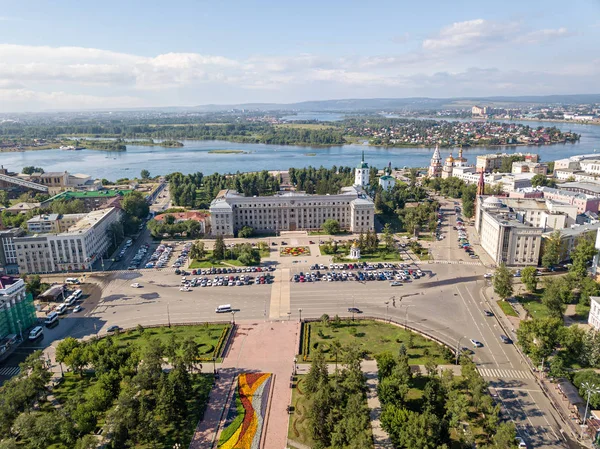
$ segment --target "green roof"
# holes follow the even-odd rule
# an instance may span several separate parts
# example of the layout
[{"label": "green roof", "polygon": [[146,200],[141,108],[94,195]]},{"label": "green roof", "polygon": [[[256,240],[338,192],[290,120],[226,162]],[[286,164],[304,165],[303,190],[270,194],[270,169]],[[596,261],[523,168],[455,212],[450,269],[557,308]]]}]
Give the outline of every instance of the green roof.
[{"label": "green roof", "polygon": [[369,168],[367,163],[366,162],[362,162],[357,165],[358,170],[359,169],[364,169]]},{"label": "green roof", "polygon": [[393,180],[396,178],[392,178],[394,177],[387,175],[385,175],[380,177],[381,180]]},{"label": "green roof", "polygon": [[123,196],[126,194],[131,192],[133,190],[101,190],[97,191],[68,191],[62,192],[54,196],[51,200],[66,199],[74,199],[97,198],[110,198],[118,196]]}]

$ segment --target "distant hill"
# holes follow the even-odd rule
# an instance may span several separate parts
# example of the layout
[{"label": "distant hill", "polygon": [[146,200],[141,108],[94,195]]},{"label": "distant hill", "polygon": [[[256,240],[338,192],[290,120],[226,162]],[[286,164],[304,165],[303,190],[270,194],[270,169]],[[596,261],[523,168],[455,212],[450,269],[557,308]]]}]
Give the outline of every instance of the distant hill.
[{"label": "distant hill", "polygon": [[375,111],[440,109],[464,106],[466,103],[486,105],[518,106],[548,104],[579,104],[600,103],[600,94],[576,94],[574,95],[523,96],[464,97],[450,98],[430,98],[424,97],[402,98],[345,99],[336,100],[308,101],[296,103],[255,103],[220,105],[211,104],[198,106],[190,109],[208,112],[215,112],[236,109],[267,111],[342,111],[346,112],[355,111]]}]

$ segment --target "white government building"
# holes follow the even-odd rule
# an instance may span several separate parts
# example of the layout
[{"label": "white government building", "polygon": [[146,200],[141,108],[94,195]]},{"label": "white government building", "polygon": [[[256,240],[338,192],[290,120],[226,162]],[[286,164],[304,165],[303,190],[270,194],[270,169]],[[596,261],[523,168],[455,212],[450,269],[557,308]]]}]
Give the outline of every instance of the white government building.
[{"label": "white government building", "polygon": [[110,243],[108,232],[112,224],[119,221],[121,213],[120,209],[112,208],[97,210],[84,215],[64,232],[54,233],[44,233],[14,238],[13,242],[20,273],[44,273],[62,271],[82,270],[89,269],[91,264],[101,257],[108,248]]},{"label": "white government building", "polygon": [[341,228],[357,233],[374,230],[374,203],[364,190],[369,184],[369,166],[363,159],[355,169],[355,181],[353,186],[343,188],[339,194],[331,195],[313,195],[302,192],[279,192],[272,196],[264,196],[246,197],[234,190],[222,190],[210,204],[212,235],[234,236],[243,226],[248,226],[259,232],[270,232],[304,230],[318,230],[327,219],[338,220]]}]

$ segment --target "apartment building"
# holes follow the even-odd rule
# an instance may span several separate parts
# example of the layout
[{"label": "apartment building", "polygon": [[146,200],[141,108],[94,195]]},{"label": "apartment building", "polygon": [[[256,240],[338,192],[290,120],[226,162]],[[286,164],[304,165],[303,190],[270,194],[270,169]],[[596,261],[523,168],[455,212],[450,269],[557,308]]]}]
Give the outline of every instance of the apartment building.
[{"label": "apartment building", "polygon": [[98,190],[96,191],[64,191],[48,199],[41,204],[42,208],[47,208],[51,206],[52,202],[59,200],[79,200],[83,202],[86,212],[88,212],[104,207],[110,202],[121,198],[132,190]]},{"label": "apartment building", "polygon": [[16,251],[13,238],[25,235],[25,231],[19,227],[6,230],[0,230],[0,274],[18,274],[18,267]]},{"label": "apartment building", "polygon": [[57,233],[64,232],[69,228],[74,225],[80,220],[85,217],[86,214],[43,214],[32,218],[27,221],[27,228],[29,233]]},{"label": "apartment building", "polygon": [[594,296],[590,296],[590,310],[588,318],[588,324],[593,328],[598,331],[600,330],[600,297]]},{"label": "apartment building", "polygon": [[32,296],[26,293],[25,283],[22,279],[3,275],[0,278],[0,356],[7,351],[12,342],[14,342],[15,337],[23,335],[25,331],[36,323],[36,315]]},{"label": "apartment building", "polygon": [[527,154],[518,153],[512,154],[502,154],[492,154],[478,155],[476,158],[476,168],[477,172],[482,171],[489,172],[500,169],[502,165],[502,161],[514,155],[519,156],[523,156],[526,162],[538,163],[540,157],[536,154],[527,153]]},{"label": "apartment building", "polygon": [[[560,262],[568,261],[571,257],[571,254],[577,243],[580,238],[590,235],[597,236],[600,228],[600,222],[581,225],[575,225],[564,229],[560,229],[561,247]],[[547,232],[542,235],[542,252],[543,250],[543,246],[545,241],[552,236],[553,232]]]},{"label": "apartment building", "polygon": [[21,237],[14,239],[20,273],[40,273],[61,271],[65,270],[72,271],[89,269],[94,262],[103,256],[110,243],[107,237],[111,225],[119,221],[121,213],[117,208],[109,208],[91,212],[85,215],[64,232],[39,234],[33,236]]},{"label": "apartment building", "polygon": [[546,175],[548,170],[548,165],[537,162],[527,161],[516,161],[518,162],[513,162],[512,166],[512,170],[511,170],[513,174],[528,173]]},{"label": "apartment building", "polygon": [[588,211],[594,212],[598,212],[600,204],[600,196],[595,196],[584,193],[575,192],[561,189],[546,187],[540,187],[539,190],[543,192],[544,198],[551,199],[561,202],[571,204],[577,206],[577,213],[581,214]]}]

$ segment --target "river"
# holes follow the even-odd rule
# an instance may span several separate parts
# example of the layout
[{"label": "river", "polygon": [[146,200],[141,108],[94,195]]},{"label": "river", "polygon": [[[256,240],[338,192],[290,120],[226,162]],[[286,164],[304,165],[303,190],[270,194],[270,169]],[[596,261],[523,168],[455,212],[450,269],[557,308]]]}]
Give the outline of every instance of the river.
[{"label": "river", "polygon": [[[11,171],[20,172],[22,167],[34,165],[42,168],[46,171],[64,171],[88,174],[95,178],[115,179],[138,176],[142,169],[148,169],[152,176],[178,172],[186,174],[199,171],[205,174],[271,170],[285,170],[291,167],[324,166],[355,166],[360,160],[363,150],[367,163],[381,169],[391,161],[392,167],[427,167],[433,152],[433,148],[386,148],[358,144],[326,147],[292,146],[236,143],[221,141],[183,141],[185,147],[169,148],[127,145],[127,152],[110,152],[94,150],[67,151],[63,150],[47,150],[0,153],[0,164]],[[474,165],[476,155],[497,152],[524,152],[539,153],[542,161],[550,161],[574,155],[600,151],[600,126],[563,123],[526,121],[522,122],[531,126],[555,126],[560,129],[573,131],[582,135],[578,143],[541,146],[497,147],[475,147],[464,150],[464,156]],[[242,150],[244,154],[228,154],[210,153],[211,150]],[[441,149],[443,159],[450,153],[450,149]],[[315,118],[305,114],[304,119]]]}]

